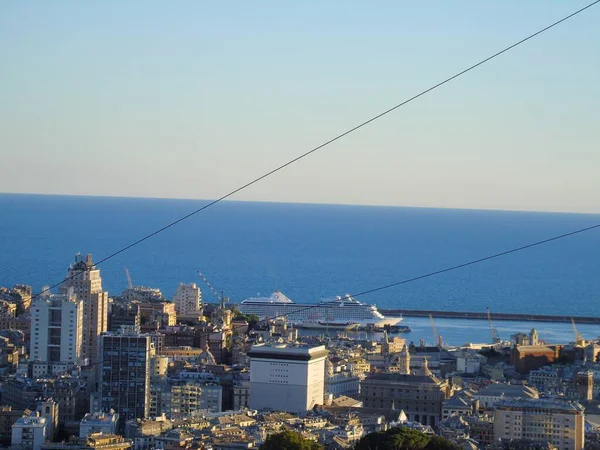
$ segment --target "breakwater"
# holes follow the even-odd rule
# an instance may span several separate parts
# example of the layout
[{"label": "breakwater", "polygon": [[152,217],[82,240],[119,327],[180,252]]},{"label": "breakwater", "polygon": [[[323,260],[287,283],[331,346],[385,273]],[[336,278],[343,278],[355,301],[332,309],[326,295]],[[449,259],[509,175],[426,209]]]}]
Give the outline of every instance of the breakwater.
[{"label": "breakwater", "polygon": [[[543,322],[561,323],[571,322],[572,318],[578,324],[600,324],[600,317],[586,316],[567,316],[536,314],[504,313],[497,313],[491,312],[491,319],[494,321],[520,321]],[[381,309],[380,312],[386,316],[396,316],[400,315],[408,317],[429,317],[430,315],[436,318],[465,319],[482,320],[488,320],[487,312],[440,311],[432,310],[391,309]]]}]

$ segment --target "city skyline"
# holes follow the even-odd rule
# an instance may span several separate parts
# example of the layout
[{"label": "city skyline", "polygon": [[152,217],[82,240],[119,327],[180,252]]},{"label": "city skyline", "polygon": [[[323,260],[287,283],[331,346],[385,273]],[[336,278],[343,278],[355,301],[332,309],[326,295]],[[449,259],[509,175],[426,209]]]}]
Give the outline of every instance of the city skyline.
[{"label": "city skyline", "polygon": [[[506,2],[499,6],[471,2],[460,7],[441,2],[428,8],[386,3],[376,10],[360,4],[344,9],[337,2],[316,8],[315,4],[295,5],[293,13],[268,3],[251,8],[240,3],[236,9],[188,4],[186,9],[175,10],[151,3],[143,10],[136,1],[124,6],[11,5],[2,17],[0,53],[7,63],[0,116],[5,124],[3,159],[8,166],[25,168],[29,176],[10,170],[0,182],[0,191],[181,198],[215,198],[358,123],[584,5]],[[593,9],[425,98],[238,195],[235,200],[586,212],[600,212],[594,200],[598,193],[593,168],[600,162],[592,147],[594,107],[599,94],[590,88],[600,63],[593,47],[597,10]],[[88,171],[101,176],[102,182],[91,183]]]}]

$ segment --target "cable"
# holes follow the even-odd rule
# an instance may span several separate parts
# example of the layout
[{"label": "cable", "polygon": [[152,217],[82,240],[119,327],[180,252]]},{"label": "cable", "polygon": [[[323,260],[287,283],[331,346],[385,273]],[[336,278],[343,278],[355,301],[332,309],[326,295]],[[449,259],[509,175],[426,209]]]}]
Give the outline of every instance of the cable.
[{"label": "cable", "polygon": [[[139,239],[107,256],[96,263],[96,266],[122,253],[185,220],[230,197],[239,192],[299,161],[338,140],[354,132],[409,103],[461,76],[539,35],[585,11],[600,2],[600,0],[596,0],[591,3],[509,46],[478,62],[450,77],[426,89],[404,101],[376,115],[354,127],[340,134],[312,149],[277,167],[243,185],[216,199],[188,214]],[[32,296],[32,299],[62,284],[70,279],[74,278],[78,274],[75,274],[47,288],[41,292]]]},{"label": "cable", "polygon": [[[456,270],[490,260],[528,249],[592,230],[600,228],[600,224],[596,224],[588,227],[569,232],[539,241],[508,250],[470,261],[421,275],[385,285],[369,289],[342,297],[342,299],[349,297],[354,298],[394,287],[434,276]],[[333,301],[331,302],[323,302],[312,305],[284,314],[262,319],[264,321],[272,320],[289,316],[312,308],[325,306],[337,302]]]}]

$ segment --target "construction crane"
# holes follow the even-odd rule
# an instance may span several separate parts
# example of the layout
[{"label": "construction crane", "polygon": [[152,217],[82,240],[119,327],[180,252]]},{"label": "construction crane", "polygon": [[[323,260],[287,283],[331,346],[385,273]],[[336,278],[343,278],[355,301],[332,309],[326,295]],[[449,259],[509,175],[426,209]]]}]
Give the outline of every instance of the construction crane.
[{"label": "construction crane", "polygon": [[491,317],[491,312],[489,306],[487,309],[487,317],[491,335],[492,343],[495,344],[500,343],[501,341],[496,328],[493,325]]},{"label": "construction crane", "polygon": [[434,345],[439,345],[439,338],[435,324],[432,314],[429,314],[429,319],[430,319],[433,332],[434,340]]},{"label": "construction crane", "polygon": [[583,343],[583,339],[577,328],[573,317],[571,317],[571,322],[574,333],[575,334],[576,342],[577,345],[581,345]]},{"label": "construction crane", "polygon": [[127,284],[129,289],[133,289],[133,285],[131,277],[129,271],[127,267],[124,267],[125,272],[127,280]]},{"label": "construction crane", "polygon": [[221,296],[208,280],[202,273],[198,271],[198,274],[200,277],[209,288],[218,300],[220,305],[224,306],[224,304],[227,300],[225,298],[221,293]]}]

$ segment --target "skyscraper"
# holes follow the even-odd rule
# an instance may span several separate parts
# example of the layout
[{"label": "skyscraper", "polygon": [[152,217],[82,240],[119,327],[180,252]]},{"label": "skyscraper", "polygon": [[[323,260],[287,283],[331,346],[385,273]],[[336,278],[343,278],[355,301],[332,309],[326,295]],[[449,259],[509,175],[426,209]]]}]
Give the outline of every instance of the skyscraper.
[{"label": "skyscraper", "polygon": [[123,432],[126,421],[139,418],[148,418],[150,403],[150,362],[153,351],[149,335],[139,333],[139,327],[123,327],[118,333],[107,333],[102,336],[100,341],[99,386],[99,404],[102,412],[108,413],[112,410],[119,414],[119,429]]},{"label": "skyscraper", "polygon": [[100,274],[100,270],[95,267],[92,261],[92,255],[88,254],[85,262],[79,253],[75,257],[75,263],[69,267],[66,280],[61,287],[61,292],[66,293],[70,287],[73,293],[83,302],[83,327],[82,358],[87,358],[90,364],[96,363],[98,359],[98,343],[100,335],[108,329],[108,293],[102,290],[102,280]]},{"label": "skyscraper", "polygon": [[73,293],[62,295],[52,295],[42,296],[35,299],[31,308],[31,328],[30,357],[32,361],[48,363],[69,362],[76,364],[80,362],[82,342],[83,303]]}]

